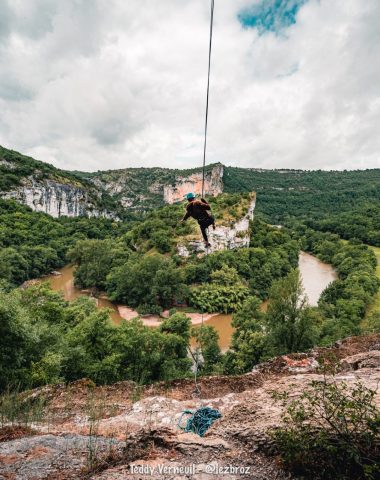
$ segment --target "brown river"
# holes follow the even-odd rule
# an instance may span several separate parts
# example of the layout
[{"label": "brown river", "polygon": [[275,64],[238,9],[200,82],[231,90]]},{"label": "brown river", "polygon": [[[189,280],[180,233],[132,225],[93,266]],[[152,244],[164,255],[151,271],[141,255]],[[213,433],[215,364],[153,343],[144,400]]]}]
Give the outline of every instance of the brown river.
[{"label": "brown river", "polygon": [[[315,257],[302,251],[299,258],[299,266],[305,291],[311,305],[315,306],[323,290],[333,281],[337,278],[337,274],[331,265],[322,262]],[[49,282],[53,290],[62,292],[66,300],[73,300],[80,296],[91,296],[90,292],[86,290],[80,290],[74,286],[74,282],[73,275],[75,267],[71,266],[67,266],[59,270],[60,275],[51,275],[41,280]],[[211,315],[204,315],[204,324],[211,325],[215,327],[219,335],[219,342],[220,346],[223,351],[228,349],[233,331],[231,324],[232,315],[224,314],[215,314]],[[117,305],[108,300],[104,295],[99,298],[94,298],[99,308],[110,308],[112,312],[111,316],[114,323],[119,324],[122,319],[128,320],[137,316],[136,312],[125,306]],[[144,324],[154,327],[159,325],[160,320],[155,316],[143,317]],[[195,313],[189,313],[190,317],[194,325],[200,325],[202,321],[202,315]],[[267,303],[263,302],[262,309],[266,309]]]}]

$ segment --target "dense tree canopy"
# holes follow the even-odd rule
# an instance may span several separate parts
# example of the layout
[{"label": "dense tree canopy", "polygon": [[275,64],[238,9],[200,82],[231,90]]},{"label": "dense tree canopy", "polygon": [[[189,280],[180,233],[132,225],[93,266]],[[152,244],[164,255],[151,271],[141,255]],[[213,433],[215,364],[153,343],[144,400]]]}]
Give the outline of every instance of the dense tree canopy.
[{"label": "dense tree canopy", "polygon": [[380,196],[380,169],[348,171],[336,171],[269,170],[260,170],[226,167],[224,176],[225,192],[237,192],[256,191],[259,199],[256,208],[256,212],[264,217],[271,224],[290,225],[294,222],[304,221],[309,222],[310,227],[326,231],[339,233],[343,238],[356,238],[373,245],[378,245]]},{"label": "dense tree canopy", "polygon": [[187,355],[187,347],[190,337],[190,322],[186,316],[179,314],[173,315],[158,329],[152,329],[144,326],[140,320],[124,322],[118,327],[111,324],[108,311],[104,309],[97,309],[95,302],[90,299],[82,297],[70,303],[63,300],[59,293],[51,291],[44,283],[24,290],[15,290],[10,293],[0,293],[0,346],[2,354],[0,358],[0,391],[8,387],[26,387],[61,381],[71,381],[85,377],[90,378],[98,383],[108,383],[128,379],[141,383],[176,378],[190,374],[190,361]]},{"label": "dense tree canopy", "polygon": [[89,219],[84,217],[72,218],[63,217],[59,219],[55,219],[46,214],[33,212],[27,207],[18,204],[12,201],[0,199],[0,279],[14,286],[20,285],[25,280],[41,276],[65,265],[67,261],[66,255],[69,248],[74,246],[77,240],[114,238],[121,235],[130,228],[128,223],[120,223],[110,220],[93,218]]},{"label": "dense tree canopy", "polygon": [[[376,256],[362,241],[377,245],[379,209],[362,202],[336,213],[335,192],[323,199],[313,200],[300,187],[298,191],[262,190],[265,216],[285,225],[281,228],[271,226],[258,217],[250,224],[251,242],[249,248],[221,251],[204,256],[179,257],[176,253],[177,238],[190,238],[197,227],[195,223],[179,224],[184,205],[166,206],[143,215],[140,219],[124,223],[101,219],[71,218],[53,219],[10,201],[0,200],[0,351],[0,389],[17,384],[25,387],[88,377],[98,383],[108,383],[127,379],[145,383],[191,375],[190,345],[192,336],[201,352],[200,374],[226,373],[231,374],[247,372],[257,363],[274,355],[304,350],[316,345],[328,345],[340,338],[364,331],[378,331],[380,323],[376,310],[366,320],[366,314],[380,283],[376,275]],[[24,289],[14,289],[28,279],[38,277],[69,262],[76,263],[75,281],[78,286],[106,292],[111,299],[134,308],[141,314],[159,313],[178,304],[186,304],[199,312],[232,312],[234,332],[230,351],[222,353],[219,348],[217,332],[210,326],[191,328],[189,319],[182,313],[172,313],[157,329],[148,328],[138,319],[116,326],[112,324],[107,311],[97,309],[93,301],[82,297],[70,303],[43,284]],[[305,300],[297,268],[300,249],[311,253],[334,266],[339,276],[322,294],[318,307],[311,308]],[[212,199],[214,215],[228,221],[246,213],[250,196],[233,194]],[[323,178],[316,175],[310,187],[323,190]],[[337,175],[337,189],[349,190],[349,183],[339,184]],[[269,300],[268,312],[262,311],[262,300]],[[270,201],[272,194],[283,201],[283,205]],[[283,223],[285,209],[294,208]],[[365,185],[359,182],[364,197]],[[285,175],[283,189],[289,180]]]}]

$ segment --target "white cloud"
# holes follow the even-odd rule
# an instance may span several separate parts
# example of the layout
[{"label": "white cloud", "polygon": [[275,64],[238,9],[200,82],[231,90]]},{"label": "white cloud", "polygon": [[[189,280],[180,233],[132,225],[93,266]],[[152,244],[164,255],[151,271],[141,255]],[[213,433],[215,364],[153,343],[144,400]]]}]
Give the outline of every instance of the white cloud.
[{"label": "white cloud", "polygon": [[[91,170],[143,166],[193,167],[201,164],[202,156],[208,38],[209,3],[204,0],[64,0],[0,0],[1,15],[0,28],[0,143],[67,169]],[[243,29],[238,20],[238,12],[259,0],[216,0],[208,146],[208,162],[220,161],[232,165],[267,168],[315,168],[334,169],[380,167],[380,64],[378,57],[380,42],[380,2],[376,0],[309,0],[299,11],[296,23],[280,35],[269,33],[260,36],[256,29]]]}]

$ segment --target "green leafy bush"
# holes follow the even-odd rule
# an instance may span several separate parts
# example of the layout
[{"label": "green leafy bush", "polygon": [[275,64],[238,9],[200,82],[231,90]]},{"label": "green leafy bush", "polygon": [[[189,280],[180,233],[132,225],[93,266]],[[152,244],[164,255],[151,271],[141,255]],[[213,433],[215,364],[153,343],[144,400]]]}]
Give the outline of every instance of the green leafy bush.
[{"label": "green leafy bush", "polygon": [[310,388],[302,394],[299,399],[290,401],[287,394],[274,396],[288,406],[283,420],[284,425],[274,430],[272,434],[284,465],[294,473],[310,479],[335,479],[339,480],[360,479],[374,480],[380,478],[380,412],[374,404],[375,391],[365,387],[362,383],[357,383],[352,389],[345,383],[325,378],[323,381],[313,381]]},{"label": "green leafy bush", "polygon": [[244,301],[249,295],[249,289],[241,284],[227,286],[214,284],[210,284],[193,288],[191,292],[190,303],[191,305],[204,312],[220,312],[229,313],[237,311],[242,305]]},{"label": "green leafy bush", "polygon": [[187,289],[185,284],[183,271],[176,267],[171,259],[158,254],[143,256],[135,254],[130,256],[127,262],[121,266],[113,269],[107,277],[107,291],[111,299],[139,309],[141,313],[153,313],[157,311],[157,306],[160,309],[171,307],[175,299],[181,299],[187,295]]}]

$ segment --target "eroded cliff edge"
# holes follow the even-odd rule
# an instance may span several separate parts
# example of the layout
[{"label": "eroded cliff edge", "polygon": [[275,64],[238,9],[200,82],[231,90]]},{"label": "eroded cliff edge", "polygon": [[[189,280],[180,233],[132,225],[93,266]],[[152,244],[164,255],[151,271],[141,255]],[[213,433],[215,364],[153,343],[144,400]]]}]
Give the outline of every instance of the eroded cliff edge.
[{"label": "eroded cliff edge", "polygon": [[[299,397],[312,381],[326,378],[318,369],[327,358],[335,358],[339,368],[334,380],[346,383],[351,387],[359,381],[375,391],[380,380],[380,335],[346,338],[331,348],[318,348],[306,353],[282,356],[260,365],[249,374],[231,377],[219,376],[200,378],[201,398],[194,397],[194,384],[191,379],[139,388],[129,381],[96,388],[93,383],[85,380],[68,385],[47,386],[26,394],[36,401],[43,398],[46,405],[45,417],[33,426],[31,431],[15,430],[12,438],[10,429],[0,444],[0,473],[5,478],[29,480],[46,478],[53,479],[90,478],[94,480],[107,479],[176,479],[211,480],[219,477],[206,472],[207,465],[250,467],[248,473],[222,475],[227,480],[246,478],[258,480],[271,479],[283,480],[293,478],[282,467],[273,453],[270,429],[282,424],[283,408],[273,400],[273,392],[290,392],[293,399]],[[224,417],[213,425],[203,439],[192,433],[182,433],[177,423],[183,409],[194,409],[201,406],[210,406],[219,410]],[[169,467],[194,465],[195,473],[190,475],[160,474],[156,471],[155,476],[131,473],[131,465],[142,465],[153,468],[163,465]],[[88,470],[88,460],[91,452],[97,455],[97,468]],[[377,391],[374,402],[380,407],[380,395]]]},{"label": "eroded cliff edge", "polygon": [[[184,195],[190,191],[200,195],[202,191],[203,168],[180,170],[166,168],[128,168],[119,170],[101,171],[93,173],[64,171],[45,163],[0,146],[0,197],[15,200],[28,206],[38,212],[43,212],[55,217],[65,216],[74,217],[80,216],[116,218],[120,212],[128,210],[144,211],[184,200]],[[204,194],[208,196],[216,196],[223,192],[223,182],[224,168],[222,164],[206,165],[204,180]]]},{"label": "eroded cliff edge", "polygon": [[84,216],[93,217],[117,218],[118,206],[106,193],[98,189],[85,179],[81,179],[71,172],[66,172],[43,162],[38,161],[14,151],[0,147],[0,198],[11,199],[26,205],[36,212],[42,212],[55,217],[67,216],[72,217]]}]

